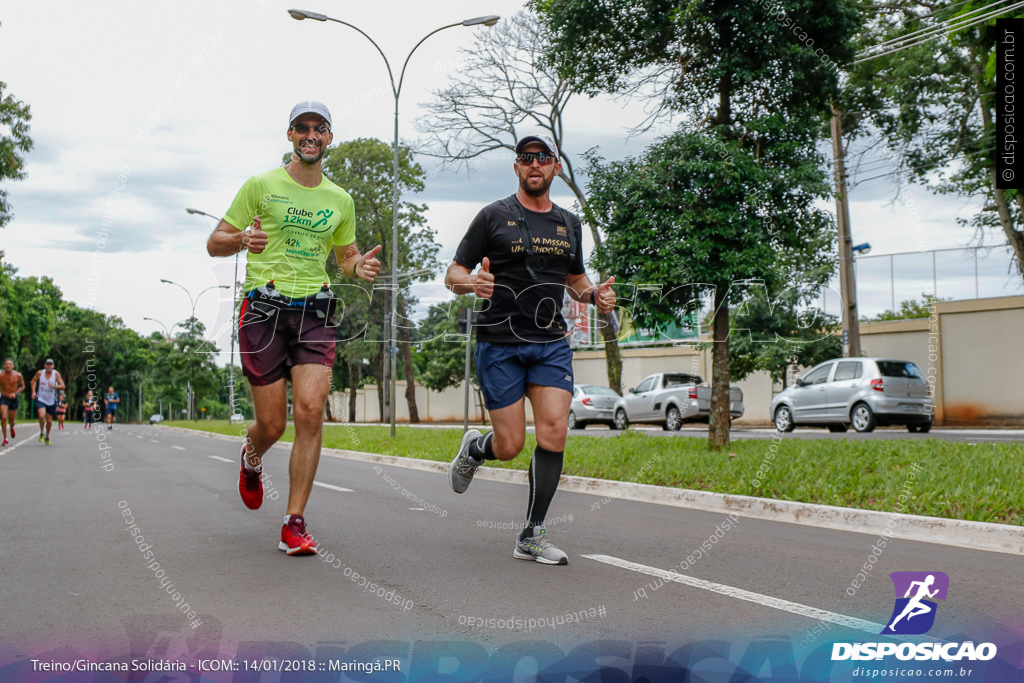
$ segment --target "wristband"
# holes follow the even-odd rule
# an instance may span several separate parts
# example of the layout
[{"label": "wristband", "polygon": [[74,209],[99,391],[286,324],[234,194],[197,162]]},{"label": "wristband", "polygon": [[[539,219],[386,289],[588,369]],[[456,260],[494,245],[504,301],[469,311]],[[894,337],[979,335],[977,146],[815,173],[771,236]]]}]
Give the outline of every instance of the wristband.
[{"label": "wristband", "polygon": [[595,296],[596,292],[596,289],[590,292],[590,296],[591,304],[596,306],[596,300]]}]

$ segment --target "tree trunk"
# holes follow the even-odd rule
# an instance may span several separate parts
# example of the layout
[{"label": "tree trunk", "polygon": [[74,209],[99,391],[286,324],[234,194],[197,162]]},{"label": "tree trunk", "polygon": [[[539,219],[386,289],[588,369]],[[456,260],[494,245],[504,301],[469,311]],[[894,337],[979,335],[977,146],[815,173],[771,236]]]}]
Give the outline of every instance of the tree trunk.
[{"label": "tree trunk", "polygon": [[[1006,237],[1013,250],[1016,265],[1020,274],[1024,275],[1024,233],[1016,229],[1010,209],[1004,190],[996,188],[997,176],[997,168],[991,165],[990,170],[993,185],[995,202],[1001,226]],[[1024,204],[1018,192],[1017,199],[1020,207],[1024,210]]]},{"label": "tree trunk", "polygon": [[605,344],[606,367],[609,385],[613,390],[622,396],[622,365],[620,349],[617,338],[618,330],[611,327],[612,315],[599,314],[599,319],[602,323],[601,333]]},{"label": "tree trunk", "polygon": [[357,390],[360,383],[362,366],[360,360],[352,360],[348,361],[349,389],[348,423],[356,423],[357,395]]},{"label": "tree trunk", "polygon": [[729,401],[730,396],[728,339],[729,335],[729,311],[727,302],[728,286],[715,286],[714,300],[715,310],[713,325],[712,372],[712,393],[709,422],[709,450],[720,450],[728,445],[730,428]]},{"label": "tree trunk", "polygon": [[[416,424],[420,422],[416,400],[415,389],[415,375],[411,352],[411,337],[409,328],[401,324],[398,329],[398,333],[403,363],[405,367],[406,390],[405,395],[408,407],[410,424]],[[407,319],[404,302],[399,299],[399,314],[403,319]]]}]

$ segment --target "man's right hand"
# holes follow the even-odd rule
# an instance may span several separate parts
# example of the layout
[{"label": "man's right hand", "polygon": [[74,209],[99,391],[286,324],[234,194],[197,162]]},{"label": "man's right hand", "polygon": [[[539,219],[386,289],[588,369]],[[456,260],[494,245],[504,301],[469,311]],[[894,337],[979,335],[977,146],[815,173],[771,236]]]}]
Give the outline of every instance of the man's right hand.
[{"label": "man's right hand", "polygon": [[267,234],[261,229],[261,218],[257,215],[253,219],[253,224],[245,229],[242,243],[249,252],[255,254],[260,254],[265,250],[268,240]]},{"label": "man's right hand", "polygon": [[489,270],[490,263],[488,257],[483,257],[480,268],[474,276],[474,292],[478,297],[485,298],[491,298],[493,294],[494,284],[494,276]]}]

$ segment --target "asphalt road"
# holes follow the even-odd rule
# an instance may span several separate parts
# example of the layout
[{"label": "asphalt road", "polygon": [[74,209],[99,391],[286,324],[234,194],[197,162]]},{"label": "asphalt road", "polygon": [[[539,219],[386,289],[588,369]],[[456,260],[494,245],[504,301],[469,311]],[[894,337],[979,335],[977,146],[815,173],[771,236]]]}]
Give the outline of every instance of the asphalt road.
[{"label": "asphalt road", "polygon": [[462,497],[451,492],[444,475],[324,456],[306,515],[310,529],[333,564],[314,556],[288,557],[276,549],[287,490],[287,448],[277,447],[267,455],[268,499],[258,512],[244,508],[237,493],[237,443],[140,425],[86,433],[79,424],[54,434],[51,447],[36,442],[34,430],[23,424],[14,445],[0,451],[0,679],[30,658],[52,658],[70,649],[90,656],[175,657],[323,657],[386,652],[429,671],[451,665],[442,655],[456,646],[473,653],[541,652],[546,657],[602,641],[610,653],[639,660],[678,646],[714,640],[737,649],[727,656],[735,659],[756,642],[782,643],[802,658],[823,630],[832,640],[873,640],[893,608],[893,589],[886,574],[895,571],[942,571],[950,576],[950,592],[930,637],[1020,642],[1024,595],[1020,589],[1020,557],[906,541],[891,542],[877,557],[867,581],[850,595],[848,590],[879,537],[752,519],[729,519],[723,515],[566,492],[557,495],[548,528],[553,540],[570,555],[569,566],[544,566],[512,558],[514,530],[526,506],[527,486],[478,480]]}]

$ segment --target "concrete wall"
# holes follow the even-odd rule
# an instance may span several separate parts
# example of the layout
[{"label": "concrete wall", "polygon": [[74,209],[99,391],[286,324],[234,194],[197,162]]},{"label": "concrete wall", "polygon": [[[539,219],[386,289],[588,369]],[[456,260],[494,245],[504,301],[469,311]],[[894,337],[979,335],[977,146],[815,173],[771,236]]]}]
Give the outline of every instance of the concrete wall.
[{"label": "concrete wall", "polygon": [[[931,318],[860,324],[862,347],[865,355],[910,360],[919,366],[934,386],[936,407],[935,420],[937,425],[1024,425],[1024,311],[1024,296],[936,303]],[[687,346],[622,348],[624,390],[634,387],[645,377],[656,372],[685,372],[699,375],[710,384],[711,353]],[[769,424],[769,403],[782,386],[773,386],[768,373],[759,372],[736,384],[744,393],[745,415],[736,424]],[[463,422],[463,392],[461,387],[436,393],[417,386],[417,400],[421,422]],[[576,384],[608,385],[604,351],[576,351],[573,362]],[[357,422],[379,422],[375,385],[358,391]],[[398,422],[408,422],[404,382],[398,382]],[[332,394],[336,416],[343,421],[347,415],[347,394]],[[470,421],[479,422],[482,416],[475,391],[471,394]],[[527,421],[533,421],[527,401]]]},{"label": "concrete wall", "polygon": [[895,357],[912,361],[919,365],[934,386],[937,425],[1024,425],[1024,355],[1021,350],[1024,345],[1024,297],[1018,296],[936,303],[929,319],[861,324],[862,347],[866,355]]}]

